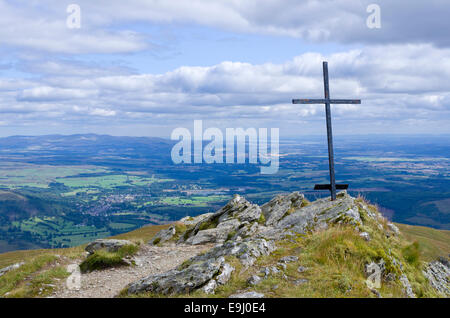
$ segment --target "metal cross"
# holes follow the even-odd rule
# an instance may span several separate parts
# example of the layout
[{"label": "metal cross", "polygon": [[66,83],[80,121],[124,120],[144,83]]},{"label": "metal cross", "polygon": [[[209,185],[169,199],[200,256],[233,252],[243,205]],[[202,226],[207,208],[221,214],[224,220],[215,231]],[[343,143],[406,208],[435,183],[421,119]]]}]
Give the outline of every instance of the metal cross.
[{"label": "metal cross", "polygon": [[314,190],[331,190],[331,200],[336,200],[336,189],[348,189],[348,184],[336,184],[335,181],[334,158],[333,146],[330,104],[361,104],[361,100],[334,99],[330,99],[329,88],[328,67],[328,63],[324,61],[323,65],[324,89],[325,99],[293,99],[292,102],[294,104],[325,104],[326,116],[327,133],[328,145],[329,165],[330,179],[330,184],[319,184],[315,185]]}]

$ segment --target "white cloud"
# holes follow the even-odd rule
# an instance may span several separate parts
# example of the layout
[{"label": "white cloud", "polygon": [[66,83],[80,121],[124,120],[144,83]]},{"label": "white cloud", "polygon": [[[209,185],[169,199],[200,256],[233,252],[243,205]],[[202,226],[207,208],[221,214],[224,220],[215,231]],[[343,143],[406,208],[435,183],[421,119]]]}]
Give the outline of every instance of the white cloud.
[{"label": "white cloud", "polygon": [[155,45],[150,34],[134,24],[172,24],[176,25],[189,24],[211,27],[239,33],[262,34],[288,36],[318,42],[361,43],[371,44],[420,43],[431,43],[437,46],[448,47],[450,43],[446,30],[450,30],[450,6],[447,0],[424,1],[420,0],[379,0],[375,2],[381,7],[382,29],[369,29],[365,23],[369,13],[365,12],[372,0],[335,0],[331,1],[315,0],[271,0],[267,1],[253,0],[173,0],[169,1],[149,0],[108,1],[104,0],[79,0],[75,2],[81,7],[81,29],[69,29],[66,25],[68,3],[57,0],[45,0],[37,2],[26,0],[18,0],[13,3],[4,0],[0,0],[0,8],[2,15],[0,22],[0,43],[11,47],[24,48],[47,52],[71,54],[96,53],[123,53],[154,49]]},{"label": "white cloud", "polygon": [[[450,50],[426,45],[393,45],[388,47],[380,46],[335,53],[327,56],[317,53],[306,53],[281,64],[270,63],[254,65],[249,63],[225,62],[207,67],[182,67],[163,74],[136,74],[106,75],[93,69],[91,74],[82,65],[83,77],[78,76],[76,62],[73,66],[75,76],[58,72],[37,80],[0,82],[0,86],[7,90],[0,97],[0,112],[7,115],[4,119],[19,123],[32,118],[37,124],[50,118],[59,118],[68,124],[101,122],[103,118],[113,118],[118,123],[146,123],[150,125],[163,122],[168,126],[178,124],[181,120],[205,119],[236,124],[243,121],[262,124],[288,125],[323,122],[323,105],[291,105],[291,98],[319,98],[323,96],[321,60],[328,60],[330,71],[330,87],[333,98],[362,98],[362,105],[333,105],[333,116],[338,123],[353,123],[345,129],[359,129],[363,131],[373,129],[385,130],[387,124],[409,123],[413,120],[446,122],[449,118],[450,106]],[[22,117],[8,118],[14,113],[21,113]],[[362,123],[370,122],[370,127]]]}]

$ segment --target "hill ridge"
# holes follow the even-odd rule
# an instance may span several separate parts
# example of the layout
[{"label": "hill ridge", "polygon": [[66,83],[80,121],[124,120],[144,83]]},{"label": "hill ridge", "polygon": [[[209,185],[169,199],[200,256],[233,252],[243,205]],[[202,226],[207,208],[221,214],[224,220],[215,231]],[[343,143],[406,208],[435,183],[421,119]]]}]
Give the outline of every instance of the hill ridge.
[{"label": "hill ridge", "polygon": [[[241,196],[237,195],[218,211],[193,217],[186,217],[171,225],[159,226],[160,232],[151,227],[116,236],[140,247],[137,254],[124,257],[125,262],[135,265],[108,268],[81,274],[82,286],[79,290],[67,290],[64,274],[55,285],[31,295],[39,297],[113,297],[119,295],[123,297],[279,297],[449,297],[448,280],[449,270],[447,257],[431,262],[422,258],[419,244],[410,242],[394,224],[385,219],[376,208],[361,198],[353,197],[342,191],[335,202],[326,197],[309,203],[299,191],[284,195],[279,195],[261,206],[251,203]],[[50,262],[53,270],[58,266],[84,262],[97,252],[91,249],[91,256],[86,257],[80,246],[76,249],[59,250],[61,254]],[[0,295],[16,296],[24,282],[20,281],[5,295],[0,287]],[[379,270],[380,286],[371,285],[369,279],[374,272],[373,267]],[[408,231],[407,226],[400,225],[401,229]],[[21,268],[10,271],[16,274]],[[108,255],[114,255],[115,251],[110,251]],[[98,253],[104,253],[99,247]]]}]

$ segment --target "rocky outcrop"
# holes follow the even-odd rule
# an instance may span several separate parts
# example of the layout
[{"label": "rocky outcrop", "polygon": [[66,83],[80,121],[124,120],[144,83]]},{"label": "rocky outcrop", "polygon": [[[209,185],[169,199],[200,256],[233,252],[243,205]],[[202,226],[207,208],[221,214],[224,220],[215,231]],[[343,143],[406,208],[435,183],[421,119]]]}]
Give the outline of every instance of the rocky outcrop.
[{"label": "rocky outcrop", "polygon": [[[162,294],[181,293],[191,292],[201,288],[206,294],[214,294],[217,287],[226,283],[235,269],[226,260],[232,256],[241,263],[244,270],[253,265],[259,257],[271,254],[276,248],[275,241],[324,229],[337,224],[350,224],[367,243],[371,240],[370,234],[359,229],[364,227],[363,219],[370,218],[377,221],[380,230],[389,232],[395,235],[399,234],[398,228],[390,222],[386,229],[381,215],[358,200],[350,196],[345,191],[338,194],[337,200],[333,201],[328,198],[319,199],[312,203],[307,202],[303,195],[297,192],[285,195],[279,195],[261,207],[251,203],[241,196],[235,195],[226,205],[216,212],[202,215],[195,218],[187,217],[180,220],[187,228],[186,232],[177,235],[177,244],[197,245],[216,242],[216,246],[205,253],[191,258],[181,266],[165,273],[146,277],[127,287],[128,294],[147,292]],[[386,271],[385,260],[379,259],[366,267],[367,276],[373,272],[373,266],[380,272],[380,278],[384,281],[397,281],[403,286],[406,296],[415,297],[407,277],[402,273],[402,264],[388,255],[390,264],[395,265],[397,275]],[[268,266],[261,269],[261,274],[251,276],[247,282],[249,286],[253,286],[272,275],[279,275],[287,280],[285,272],[289,263],[299,262],[298,256],[290,255],[278,259],[276,266]],[[176,230],[173,226],[158,233],[152,241],[162,243],[173,240]],[[239,297],[257,297],[252,291],[232,296]],[[297,285],[308,283],[307,279],[302,278],[295,281]],[[300,265],[297,271],[301,273],[309,269]]]},{"label": "rocky outcrop", "polygon": [[205,213],[207,214],[202,214],[195,217],[193,217],[187,216],[181,219],[180,220],[179,222],[183,223],[188,226],[197,224],[198,223],[202,221],[212,215],[214,213]]},{"label": "rocky outcrop", "polygon": [[176,234],[176,227],[177,226],[173,225],[168,228],[160,231],[155,235],[149,243],[153,245],[160,244],[164,243],[172,239]]},{"label": "rocky outcrop", "polygon": [[4,275],[10,271],[13,270],[14,270],[19,268],[26,263],[22,262],[19,262],[21,263],[18,263],[8,266],[4,268],[0,269],[0,277]]},{"label": "rocky outcrop", "polygon": [[448,297],[450,296],[450,287],[449,283],[450,279],[450,267],[449,260],[444,257],[440,257],[439,259],[428,264],[426,268],[423,272],[424,275],[427,279],[433,288],[437,290],[440,293]]},{"label": "rocky outcrop", "polygon": [[[320,199],[309,206],[301,193],[295,192],[287,195],[280,195],[261,207],[251,203],[237,194],[222,208],[214,213],[206,214],[196,218],[187,217],[179,221],[189,226],[187,231],[180,236],[177,244],[193,244],[217,243],[217,245],[206,253],[192,258],[182,266],[176,269],[160,274],[147,277],[129,286],[127,290],[129,294],[147,292],[166,294],[175,293],[184,293],[200,288],[206,293],[213,293],[218,286],[227,282],[234,268],[224,261],[226,257],[234,257],[240,261],[244,268],[252,266],[259,256],[269,255],[276,248],[274,239],[295,233],[303,233],[318,228],[326,228],[329,223],[343,223],[360,224],[361,220],[353,199],[344,192],[339,195],[338,200]],[[159,232],[151,242],[163,243],[171,239],[175,234],[176,230],[173,226],[165,230]],[[287,263],[297,260],[296,256],[288,256],[279,260],[279,268],[285,268]],[[275,267],[268,271],[274,273],[281,271]]]},{"label": "rocky outcrop", "polygon": [[191,229],[187,231],[185,235],[180,238],[179,243],[185,242],[183,243],[195,245],[209,243],[220,243],[225,241],[238,232],[241,237],[248,235],[247,231],[251,229],[255,222],[259,220],[261,216],[261,209],[257,204],[252,204],[242,197],[236,194],[225,206],[218,211],[203,218]]},{"label": "rocky outcrop", "polygon": [[106,239],[98,239],[88,244],[85,249],[89,254],[93,254],[94,252],[98,250],[103,249],[109,252],[116,252],[122,247],[128,245],[133,245],[135,244],[130,241],[126,240]]},{"label": "rocky outcrop", "polygon": [[405,294],[408,298],[416,298],[416,296],[412,289],[411,285],[406,275],[404,274],[402,274],[399,278],[399,280],[401,283],[403,287],[403,290]]},{"label": "rocky outcrop", "polygon": [[265,219],[265,225],[269,226],[273,226],[279,222],[282,218],[297,209],[301,208],[304,204],[304,195],[297,192],[293,192],[292,194],[286,195],[278,195],[273,199],[267,203],[261,206],[261,209]]},{"label": "rocky outcrop", "polygon": [[133,294],[147,292],[163,294],[168,294],[175,293],[179,294],[184,293],[188,293],[207,284],[212,278],[218,274],[225,262],[225,260],[222,256],[216,259],[209,259],[202,262],[192,264],[186,268],[182,269],[176,269],[160,274],[152,275],[132,284],[128,288],[128,293]]}]

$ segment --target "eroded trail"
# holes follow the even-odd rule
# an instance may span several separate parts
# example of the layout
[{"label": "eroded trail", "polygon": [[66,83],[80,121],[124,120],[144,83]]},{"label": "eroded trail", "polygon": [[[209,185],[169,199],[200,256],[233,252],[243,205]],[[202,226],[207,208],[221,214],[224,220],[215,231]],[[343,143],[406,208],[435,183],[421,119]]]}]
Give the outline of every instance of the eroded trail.
[{"label": "eroded trail", "polygon": [[194,246],[190,245],[166,246],[159,247],[157,246],[143,245],[134,258],[136,266],[130,266],[107,269],[100,271],[95,271],[81,275],[81,288],[78,290],[68,288],[65,281],[61,282],[56,290],[51,297],[64,298],[111,298],[116,296],[129,284],[149,275],[165,272],[176,267],[181,264],[186,260],[211,248],[213,245],[200,245]]}]

